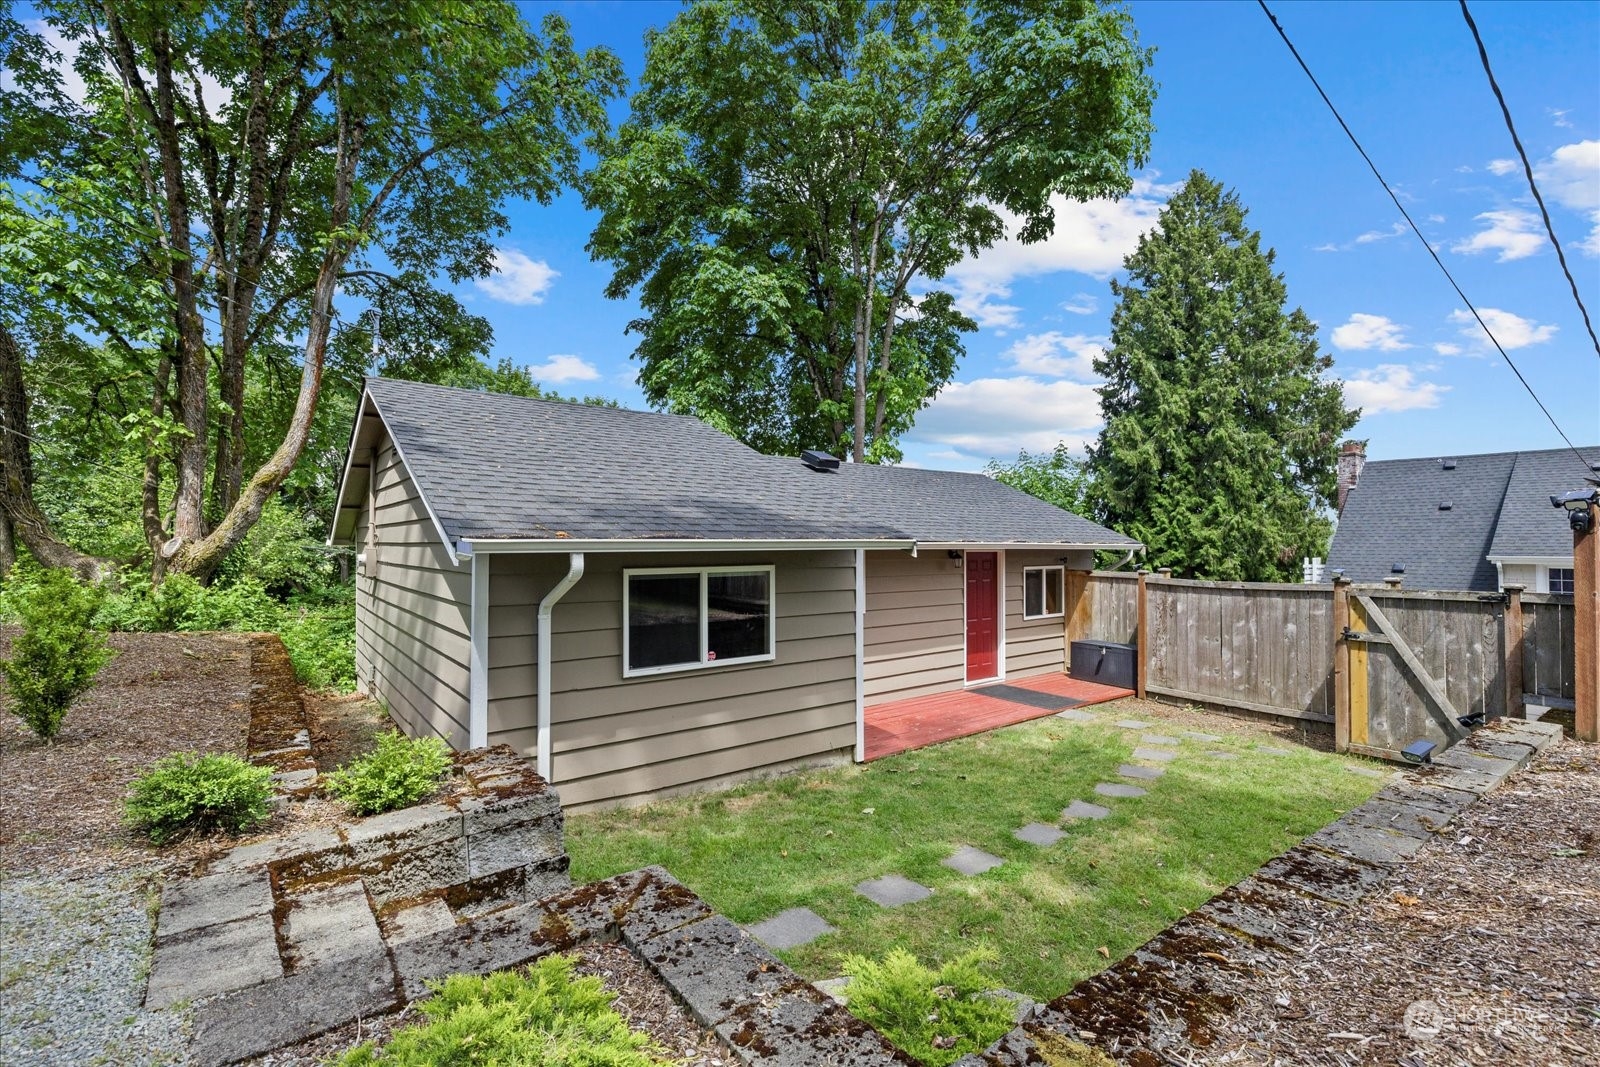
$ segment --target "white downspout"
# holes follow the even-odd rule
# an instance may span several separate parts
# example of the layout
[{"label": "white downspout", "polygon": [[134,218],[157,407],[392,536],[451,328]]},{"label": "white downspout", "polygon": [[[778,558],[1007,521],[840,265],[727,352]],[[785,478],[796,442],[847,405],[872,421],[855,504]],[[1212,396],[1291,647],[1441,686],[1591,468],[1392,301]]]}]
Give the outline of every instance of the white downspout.
[{"label": "white downspout", "polygon": [[552,658],[551,623],[553,608],[583,576],[585,564],[583,552],[569,553],[569,570],[563,579],[540,601],[537,618],[537,773],[548,782],[552,782],[551,697],[551,662]]},{"label": "white downspout", "polygon": [[468,747],[472,749],[487,747],[488,741],[488,634],[490,557],[472,553],[470,557],[471,590],[469,626],[470,642],[469,685],[469,730]]},{"label": "white downspout", "polygon": [[855,694],[856,716],[855,762],[866,762],[864,699],[865,693],[864,633],[866,610],[865,550],[857,549],[855,555],[855,658],[856,663]]}]

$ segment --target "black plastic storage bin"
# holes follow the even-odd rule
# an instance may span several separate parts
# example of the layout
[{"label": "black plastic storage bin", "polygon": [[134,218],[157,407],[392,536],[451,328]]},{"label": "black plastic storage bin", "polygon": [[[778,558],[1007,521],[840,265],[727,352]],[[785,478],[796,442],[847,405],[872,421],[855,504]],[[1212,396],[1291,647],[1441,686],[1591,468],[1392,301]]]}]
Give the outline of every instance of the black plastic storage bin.
[{"label": "black plastic storage bin", "polygon": [[1103,641],[1084,640],[1070,642],[1070,673],[1072,677],[1126,689],[1136,689],[1137,659],[1136,645]]}]

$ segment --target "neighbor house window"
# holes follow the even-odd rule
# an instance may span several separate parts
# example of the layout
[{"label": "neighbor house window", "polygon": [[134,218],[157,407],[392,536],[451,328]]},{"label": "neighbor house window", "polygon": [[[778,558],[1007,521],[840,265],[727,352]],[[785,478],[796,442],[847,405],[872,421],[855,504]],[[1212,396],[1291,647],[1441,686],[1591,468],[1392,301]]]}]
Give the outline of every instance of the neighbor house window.
[{"label": "neighbor house window", "polygon": [[624,677],[710,666],[770,660],[776,655],[773,616],[773,566],[634,570],[624,570]]},{"label": "neighbor house window", "polygon": [[1024,569],[1024,589],[1023,606],[1025,619],[1037,619],[1063,616],[1063,584],[1064,568],[1060,566],[1030,567]]},{"label": "neighbor house window", "polygon": [[1548,582],[1549,592],[1553,594],[1574,594],[1574,569],[1551,567],[1548,572]]}]

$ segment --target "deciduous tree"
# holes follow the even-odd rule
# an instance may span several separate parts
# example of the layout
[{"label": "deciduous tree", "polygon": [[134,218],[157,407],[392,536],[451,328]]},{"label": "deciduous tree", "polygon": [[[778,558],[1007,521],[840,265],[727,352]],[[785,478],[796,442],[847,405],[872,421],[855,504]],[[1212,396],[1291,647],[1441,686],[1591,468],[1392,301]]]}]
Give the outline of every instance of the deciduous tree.
[{"label": "deciduous tree", "polygon": [[765,452],[848,445],[856,460],[896,458],[895,440],[955,371],[962,332],[975,327],[944,292],[917,293],[962,258],[995,243],[1010,225],[1024,242],[1049,236],[1059,200],[1121,195],[1130,187],[1128,167],[1142,165],[1148,148],[1153,84],[1125,9],[1093,0],[814,0],[713,0],[692,5],[650,39],[642,85],[617,136],[602,143],[585,199],[602,214],[589,248],[616,270],[607,294],[620,298],[636,292],[646,314],[629,325],[640,337],[641,384],[651,402],[703,417]]},{"label": "deciduous tree", "polygon": [[1325,554],[1336,475],[1337,443],[1360,413],[1346,408],[1341,385],[1325,376],[1333,361],[1318,350],[1315,327],[1300,308],[1289,309],[1284,277],[1273,270],[1274,254],[1246,224],[1246,212],[1237,195],[1196,170],[1171,197],[1157,223],[1125,261],[1128,281],[1111,283],[1118,302],[1112,318],[1111,344],[1095,362],[1105,424],[1088,463],[1104,522],[1147,544],[1149,563],[1190,577],[1245,581],[1298,580],[1300,557]]}]

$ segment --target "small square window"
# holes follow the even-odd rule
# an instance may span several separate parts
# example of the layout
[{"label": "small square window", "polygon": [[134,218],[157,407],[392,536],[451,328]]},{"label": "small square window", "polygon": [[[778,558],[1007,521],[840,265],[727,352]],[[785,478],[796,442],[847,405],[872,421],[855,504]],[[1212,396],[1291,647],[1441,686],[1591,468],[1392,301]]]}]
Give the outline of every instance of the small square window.
[{"label": "small square window", "polygon": [[773,567],[624,570],[624,677],[775,658],[773,619]]},{"label": "small square window", "polygon": [[1063,588],[1064,568],[1060,566],[1024,568],[1024,581],[1023,614],[1025,619],[1038,619],[1063,616],[1064,592]]},{"label": "small square window", "polygon": [[1573,568],[1557,568],[1553,567],[1548,570],[1549,580],[1549,592],[1555,594],[1573,594],[1575,589]]}]

